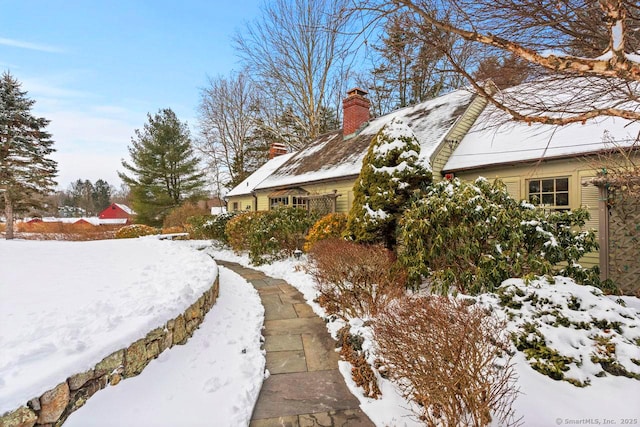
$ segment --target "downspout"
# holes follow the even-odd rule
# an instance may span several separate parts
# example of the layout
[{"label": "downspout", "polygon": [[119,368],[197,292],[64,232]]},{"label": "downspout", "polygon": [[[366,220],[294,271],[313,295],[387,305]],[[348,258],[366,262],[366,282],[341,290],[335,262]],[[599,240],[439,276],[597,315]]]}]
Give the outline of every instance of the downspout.
[{"label": "downspout", "polygon": [[599,252],[600,277],[602,281],[609,279],[609,228],[608,189],[606,184],[604,184],[599,186],[599,232],[598,237],[600,249]]},{"label": "downspout", "polygon": [[258,205],[258,199],[257,195],[255,191],[252,191],[251,195],[252,195],[254,200],[253,201],[253,210],[255,211],[259,210],[257,209]]}]

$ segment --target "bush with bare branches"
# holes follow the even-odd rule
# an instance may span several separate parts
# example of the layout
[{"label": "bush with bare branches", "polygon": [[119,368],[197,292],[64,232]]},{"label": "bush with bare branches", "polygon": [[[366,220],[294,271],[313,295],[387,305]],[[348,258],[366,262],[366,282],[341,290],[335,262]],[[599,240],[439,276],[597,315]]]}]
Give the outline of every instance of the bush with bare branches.
[{"label": "bush with bare branches", "polygon": [[492,421],[498,425],[518,425],[511,406],[518,392],[514,387],[515,373],[507,351],[509,347],[509,338],[501,334],[504,324],[481,308],[447,297],[403,298],[380,314],[374,324],[374,335],[382,365],[386,370],[389,377],[397,381],[405,397],[417,403],[421,409],[418,415],[430,426],[488,426]]},{"label": "bush with bare branches", "polygon": [[394,254],[380,245],[363,245],[339,239],[320,240],[312,247],[309,256],[308,272],[314,277],[320,295],[316,301],[329,313],[344,319],[374,316],[391,301],[404,295],[407,276],[405,270],[399,267]]}]

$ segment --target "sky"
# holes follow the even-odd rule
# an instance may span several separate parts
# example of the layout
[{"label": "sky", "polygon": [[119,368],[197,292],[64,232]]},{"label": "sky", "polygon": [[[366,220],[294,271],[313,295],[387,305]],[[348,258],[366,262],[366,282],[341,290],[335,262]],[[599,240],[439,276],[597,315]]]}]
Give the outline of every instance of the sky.
[{"label": "sky", "polygon": [[28,97],[35,100],[34,115],[52,120],[47,130],[53,134],[56,152],[52,157],[59,163],[58,188],[65,189],[76,179],[105,180],[118,188],[121,182],[116,171],[123,171],[121,159],[129,160],[128,148],[135,130],[143,127],[147,120],[147,113],[154,114],[163,108],[172,108],[181,121],[187,121],[195,135],[197,128],[197,110],[201,89],[207,85],[208,77],[225,76],[241,68],[231,42],[234,33],[243,30],[245,23],[259,17],[261,0],[186,0],[179,2],[164,0],[120,0],[98,1],[74,0],[0,0],[0,72],[8,71],[21,82]]}]

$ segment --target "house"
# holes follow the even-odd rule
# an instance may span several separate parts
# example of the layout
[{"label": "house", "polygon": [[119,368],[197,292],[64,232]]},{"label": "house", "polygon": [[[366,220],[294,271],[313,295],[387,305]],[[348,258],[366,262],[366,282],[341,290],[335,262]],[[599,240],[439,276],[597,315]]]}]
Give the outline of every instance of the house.
[{"label": "house", "polygon": [[297,152],[277,155],[233,189],[226,196],[230,211],[259,210],[269,210],[281,205],[302,207],[325,212],[348,212],[354,199],[353,188],[371,141],[382,128],[393,119],[400,120],[409,126],[421,145],[420,160],[439,177],[449,152],[447,141],[458,140],[465,134],[485,106],[486,101],[469,90],[458,90],[411,107],[407,107],[377,118],[370,119],[369,104],[365,91],[356,88],[349,91],[343,102],[343,128],[326,134],[309,143],[307,147]]},{"label": "house", "polygon": [[119,220],[126,219],[125,223],[130,223],[135,215],[134,211],[126,205],[118,203],[113,203],[98,214],[98,218],[102,220]]},{"label": "house", "polygon": [[[498,178],[505,183],[511,196],[518,200],[522,199],[550,210],[569,210],[583,207],[588,209],[591,217],[586,227],[599,230],[601,220],[598,188],[589,184],[600,168],[598,155],[609,152],[617,147],[628,147],[634,144],[640,131],[640,124],[617,117],[601,117],[585,122],[556,126],[509,121],[508,115],[490,104],[480,115],[475,123],[460,141],[452,141],[449,145],[452,151],[442,169],[442,174],[471,182],[480,176],[492,180]],[[553,96],[571,99],[580,99],[571,92],[580,86],[580,81],[574,86],[566,84],[562,91],[553,93],[549,90],[534,87],[542,102],[549,101]],[[592,253],[582,258],[581,264],[585,266],[600,265],[601,269],[606,261],[600,261],[598,253]],[[510,90],[521,90],[517,87]]]}]

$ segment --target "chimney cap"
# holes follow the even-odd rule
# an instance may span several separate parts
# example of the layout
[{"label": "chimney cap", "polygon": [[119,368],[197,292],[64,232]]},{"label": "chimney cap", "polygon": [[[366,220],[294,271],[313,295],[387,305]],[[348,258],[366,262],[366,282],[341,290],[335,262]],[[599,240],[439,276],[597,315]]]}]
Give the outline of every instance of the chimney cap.
[{"label": "chimney cap", "polygon": [[369,93],[368,92],[362,89],[355,87],[357,88],[352,88],[351,90],[347,91],[347,95],[350,96],[358,95],[361,96],[365,96]]}]

